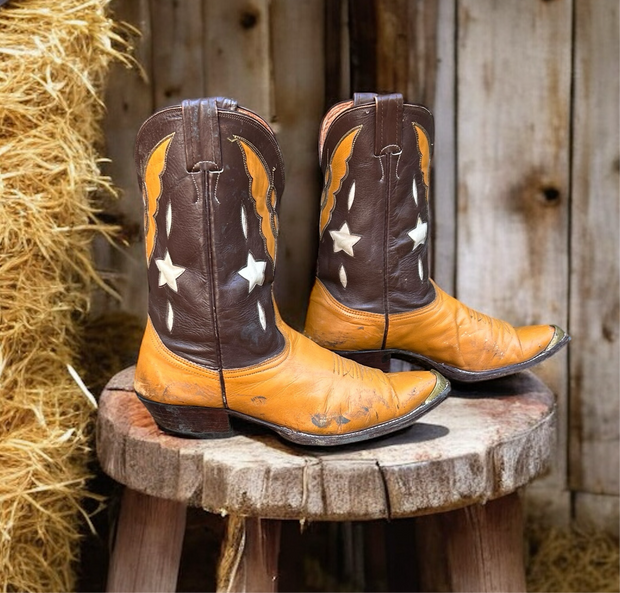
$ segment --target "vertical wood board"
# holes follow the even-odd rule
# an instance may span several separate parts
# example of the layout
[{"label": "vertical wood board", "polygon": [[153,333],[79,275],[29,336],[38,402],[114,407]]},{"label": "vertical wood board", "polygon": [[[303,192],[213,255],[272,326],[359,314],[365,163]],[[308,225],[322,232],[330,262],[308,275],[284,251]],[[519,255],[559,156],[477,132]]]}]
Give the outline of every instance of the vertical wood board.
[{"label": "vertical wood board", "polygon": [[438,0],[417,0],[413,2],[407,2],[405,12],[400,15],[396,14],[396,18],[406,15],[407,36],[408,74],[404,94],[409,101],[423,104],[432,109],[437,92],[438,57],[440,52],[449,51],[449,47],[443,48],[439,47],[439,39],[440,29],[438,21],[440,10],[445,21],[442,26],[450,26],[450,7],[440,5],[448,3]]},{"label": "vertical wood board", "polygon": [[324,72],[325,82],[325,107],[328,108],[340,101],[350,98],[351,90],[351,74],[349,28],[349,5],[348,0],[325,0],[324,20],[325,58]]},{"label": "vertical wood board", "polygon": [[285,319],[299,330],[303,327],[316,258],[320,193],[320,174],[317,152],[318,130],[324,107],[324,55],[323,2],[318,0],[299,0],[295,2],[284,0],[273,0],[271,8],[271,34],[273,53],[274,96],[277,137],[284,157],[286,185],[280,208],[277,271],[275,285],[277,300]]},{"label": "vertical wood board", "polygon": [[556,483],[558,479],[539,478],[529,485],[525,490],[523,498],[524,504],[524,510],[527,516],[527,522],[546,527],[568,527],[572,519],[572,493],[568,490],[562,488]]},{"label": "vertical wood board", "polygon": [[619,348],[620,283],[618,265],[620,190],[620,137],[618,60],[620,49],[618,25],[620,14],[618,2],[614,0],[576,0],[575,69],[571,230],[571,281],[570,330],[573,337],[570,356],[571,406],[570,484],[573,489],[598,494],[619,494],[620,450],[618,422],[620,414],[618,387],[620,383]]},{"label": "vertical wood board", "polygon": [[[458,162],[457,263],[456,296],[471,307],[518,325],[555,323],[566,328],[568,300],[568,217],[570,114],[571,1],[545,2],[538,0],[499,3],[492,0],[460,0],[458,16],[458,108],[457,114]],[[560,486],[564,483],[566,470],[566,355],[564,351],[537,367],[536,371],[559,396],[559,433],[557,466],[553,479]]]},{"label": "vertical wood board", "polygon": [[373,0],[358,1],[350,0],[348,13],[349,21],[349,36],[351,93],[360,92],[377,92],[377,17],[375,4]]},{"label": "vertical wood board", "polygon": [[407,2],[403,0],[388,0],[353,4],[353,38],[352,65],[355,90],[402,93],[408,102],[422,104],[434,111],[436,127],[431,196],[433,235],[433,251],[431,257],[435,280],[451,294],[454,289],[455,261],[455,100],[455,45],[456,23],[455,0],[440,0]]},{"label": "vertical wood board", "polygon": [[207,96],[226,96],[236,99],[239,104],[256,112],[267,121],[271,122],[272,106],[272,84],[270,50],[270,0],[254,0],[250,3],[245,0],[230,0],[222,1],[204,0],[204,62],[205,92]]},{"label": "vertical wood board", "polygon": [[620,525],[620,504],[619,497],[615,495],[600,495],[581,492],[575,493],[575,521],[577,525],[587,530],[593,529],[607,532],[617,539],[619,537]]},{"label": "vertical wood board", "polygon": [[203,0],[152,0],[152,52],[153,74],[153,91],[155,108],[160,108],[168,105],[179,104],[182,100],[202,97],[204,92],[203,67]]},{"label": "vertical wood board", "polygon": [[[374,88],[368,89],[362,89],[376,92],[398,92],[404,95],[407,99],[412,100],[411,97],[407,97],[409,73],[409,52],[416,47],[409,35],[409,25],[410,17],[407,0],[382,0],[375,2],[376,26],[376,84]],[[368,23],[372,27],[375,23]]]},{"label": "vertical wood board", "polygon": [[435,76],[436,84],[432,105],[435,119],[435,143],[434,147],[431,196],[433,239],[431,261],[434,279],[442,289],[450,294],[454,294],[455,288],[454,284],[456,260],[456,183],[455,175],[456,161],[456,66],[455,55],[456,33],[456,0],[438,0],[436,47],[437,72]]}]

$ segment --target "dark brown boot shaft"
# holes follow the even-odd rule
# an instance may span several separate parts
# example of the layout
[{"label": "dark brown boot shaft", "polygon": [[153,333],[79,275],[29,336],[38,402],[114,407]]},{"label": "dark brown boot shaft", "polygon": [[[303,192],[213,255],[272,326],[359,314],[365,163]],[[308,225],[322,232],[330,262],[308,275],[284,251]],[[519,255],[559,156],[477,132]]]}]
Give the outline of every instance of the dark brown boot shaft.
[{"label": "dark brown boot shaft", "polygon": [[277,231],[277,206],[284,187],[283,163],[274,135],[266,123],[253,113],[239,107],[230,99],[212,98],[191,101],[159,111],[144,123],[138,135],[135,154],[139,181],[145,201],[145,236],[149,289],[148,314],[163,344],[176,355],[211,369],[235,368],[258,363],[280,352],[285,342],[276,327],[271,291],[274,272]]},{"label": "dark brown boot shaft", "polygon": [[359,310],[387,315],[404,311],[429,303],[435,296],[429,277],[428,253],[430,238],[429,194],[430,166],[434,131],[433,116],[423,106],[404,104],[401,94],[377,95],[365,93],[356,95],[354,100],[336,105],[325,117],[321,131],[320,154],[325,183],[321,202],[319,251],[317,275],[332,295],[344,305]]}]

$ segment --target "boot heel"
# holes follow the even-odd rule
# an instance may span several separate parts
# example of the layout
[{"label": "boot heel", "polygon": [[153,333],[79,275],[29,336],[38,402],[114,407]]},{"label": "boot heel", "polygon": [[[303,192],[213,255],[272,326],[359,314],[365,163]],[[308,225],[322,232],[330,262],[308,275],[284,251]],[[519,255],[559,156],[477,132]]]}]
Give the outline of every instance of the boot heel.
[{"label": "boot heel", "polygon": [[234,432],[231,427],[228,415],[225,409],[165,404],[146,399],[135,393],[151,415],[160,429],[168,433],[188,437],[209,439],[210,438],[220,438],[232,436]]},{"label": "boot heel", "polygon": [[338,351],[335,353],[348,359],[352,360],[362,365],[378,369],[384,372],[390,372],[391,353],[389,352],[378,350],[371,351]]}]

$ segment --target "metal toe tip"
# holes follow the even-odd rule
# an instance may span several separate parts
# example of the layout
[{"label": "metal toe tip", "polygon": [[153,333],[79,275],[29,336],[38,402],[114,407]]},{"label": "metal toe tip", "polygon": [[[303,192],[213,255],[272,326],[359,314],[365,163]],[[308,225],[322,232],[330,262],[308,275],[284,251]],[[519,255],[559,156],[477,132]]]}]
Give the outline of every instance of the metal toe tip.
[{"label": "metal toe tip", "polygon": [[430,372],[434,374],[437,378],[435,386],[430,394],[427,398],[424,403],[427,404],[436,399],[437,397],[447,393],[450,388],[450,383],[447,378],[442,375],[436,371],[432,370]]},{"label": "metal toe tip", "polygon": [[557,345],[561,344],[570,340],[570,336],[566,332],[556,325],[551,325],[554,329],[554,334],[551,340],[545,350],[547,352],[552,351]]}]

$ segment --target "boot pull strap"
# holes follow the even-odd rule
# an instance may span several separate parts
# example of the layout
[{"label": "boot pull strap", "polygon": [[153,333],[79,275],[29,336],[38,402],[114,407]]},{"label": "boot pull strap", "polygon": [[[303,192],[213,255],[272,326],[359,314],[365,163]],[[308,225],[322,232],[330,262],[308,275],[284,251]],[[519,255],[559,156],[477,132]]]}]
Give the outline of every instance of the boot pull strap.
[{"label": "boot pull strap", "polygon": [[375,142],[375,154],[379,155],[388,147],[395,147],[388,152],[399,152],[401,149],[403,117],[403,95],[394,93],[396,94],[377,95],[374,97],[376,113]]},{"label": "boot pull strap", "polygon": [[358,106],[364,104],[372,103],[377,95],[376,93],[364,92],[354,93],[354,106]]},{"label": "boot pull strap", "polygon": [[186,167],[188,171],[197,171],[201,162],[209,163],[208,170],[219,170],[222,166],[219,123],[218,118],[218,109],[235,110],[238,103],[232,99],[217,97],[202,99],[186,100],[182,101],[182,115],[184,132],[186,160]]}]

